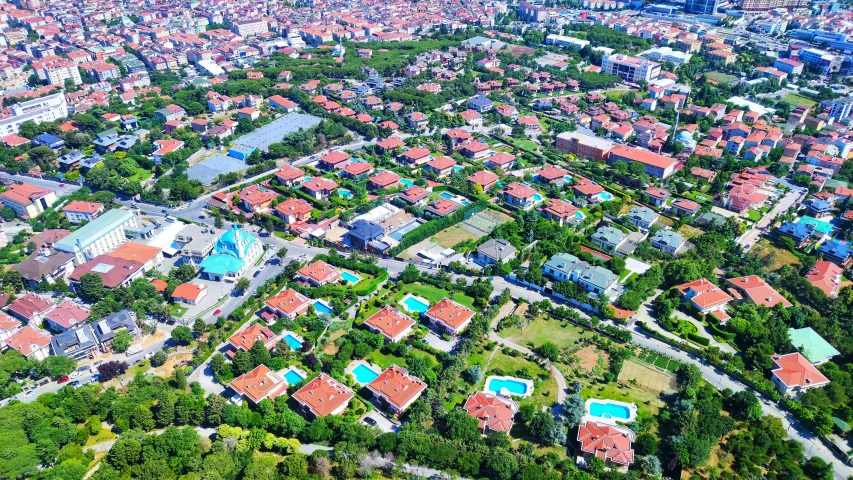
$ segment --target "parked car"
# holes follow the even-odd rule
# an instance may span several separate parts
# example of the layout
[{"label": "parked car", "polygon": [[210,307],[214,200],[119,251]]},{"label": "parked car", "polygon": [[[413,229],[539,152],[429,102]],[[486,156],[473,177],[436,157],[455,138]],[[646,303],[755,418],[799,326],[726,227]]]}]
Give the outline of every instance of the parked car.
[{"label": "parked car", "polygon": [[364,423],[368,425],[375,426],[377,423],[375,419],[371,417],[365,417],[362,419],[363,423]]},{"label": "parked car", "polygon": [[65,375],[58,379],[57,382],[58,384],[62,384],[69,381],[69,376]]},{"label": "parked car", "polygon": [[256,271],[253,275],[253,277],[257,277],[260,273],[260,270]]},{"label": "parked car", "polygon": [[215,316],[219,316],[217,315],[221,314],[221,309],[216,309],[213,314]]}]

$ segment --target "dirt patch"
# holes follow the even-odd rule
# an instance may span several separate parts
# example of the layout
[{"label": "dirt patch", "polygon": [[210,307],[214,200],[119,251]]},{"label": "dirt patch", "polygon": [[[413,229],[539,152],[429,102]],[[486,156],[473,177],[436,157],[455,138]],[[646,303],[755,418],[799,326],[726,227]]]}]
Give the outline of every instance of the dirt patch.
[{"label": "dirt patch", "polygon": [[523,302],[519,304],[514,313],[520,317],[524,317],[526,314],[529,308],[529,304]]},{"label": "dirt patch", "polygon": [[704,231],[698,228],[688,225],[684,225],[677,231],[688,240],[694,238],[704,234]]},{"label": "dirt patch", "polygon": [[642,389],[655,394],[675,392],[677,383],[674,375],[668,374],[629,359],[624,362],[622,369],[618,378],[618,383],[629,384],[633,384]]},{"label": "dirt patch", "polygon": [[795,269],[801,265],[799,258],[787,250],[781,249],[774,246],[766,239],[762,239],[752,247],[752,252],[758,255],[763,263],[769,271],[774,271],[780,268],[784,265],[789,265]]},{"label": "dirt patch", "polygon": [[338,352],[339,348],[334,342],[339,338],[343,336],[347,333],[345,329],[341,329],[331,333],[329,336],[330,338],[329,342],[322,348],[322,352],[328,355],[334,355]]},{"label": "dirt patch", "polygon": [[581,349],[575,354],[578,361],[577,362],[576,366],[588,372],[596,368],[602,361],[606,364],[608,357],[607,353],[599,350],[592,344]]},{"label": "dirt patch", "polygon": [[445,248],[451,248],[461,242],[481,238],[458,224],[457,224],[442,231],[433,236],[434,242]]},{"label": "dirt patch", "polygon": [[177,353],[169,356],[166,362],[152,371],[154,375],[162,377],[170,377],[173,373],[176,365],[181,365],[191,361],[192,357],[192,353]]}]

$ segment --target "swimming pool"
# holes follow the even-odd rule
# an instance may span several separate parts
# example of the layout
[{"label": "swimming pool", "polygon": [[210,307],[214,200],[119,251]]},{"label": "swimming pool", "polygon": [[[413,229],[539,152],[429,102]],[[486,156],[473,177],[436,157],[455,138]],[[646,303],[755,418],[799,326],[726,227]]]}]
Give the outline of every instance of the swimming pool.
[{"label": "swimming pool", "polygon": [[608,192],[602,192],[598,195],[604,200],[609,200],[613,199],[613,195]]},{"label": "swimming pool", "polygon": [[401,178],[400,183],[409,187],[413,186],[414,185],[414,181],[406,179],[402,179]]},{"label": "swimming pool", "polygon": [[355,367],[351,372],[357,382],[361,384],[367,384],[371,382],[380,375],[366,365],[362,363]]},{"label": "swimming pool", "polygon": [[342,198],[347,199],[351,199],[353,196],[352,192],[346,189],[338,189],[338,195]]},{"label": "swimming pool", "polygon": [[387,236],[397,241],[401,241],[404,235],[410,232],[419,226],[424,222],[422,220],[416,219],[398,228],[392,232]]},{"label": "swimming pool", "polygon": [[490,377],[486,383],[486,390],[495,394],[499,394],[503,391],[516,396],[529,396],[532,392],[532,382],[528,380],[524,380],[512,377]]},{"label": "swimming pool", "polygon": [[453,199],[454,197],[453,195],[447,192],[444,192],[440,194],[441,197],[447,199]]},{"label": "swimming pool", "polygon": [[320,314],[325,313],[325,314],[329,314],[333,313],[333,309],[324,302],[320,300],[318,300],[313,303],[316,312]]},{"label": "swimming pool", "polygon": [[306,182],[310,181],[314,177],[306,176],[304,178],[303,176],[303,181]]},{"label": "swimming pool", "polygon": [[428,310],[429,306],[428,302],[418,298],[411,295],[409,295],[403,299],[402,304],[411,312],[415,312],[422,313]]},{"label": "swimming pool", "polygon": [[347,271],[342,271],[341,273],[341,277],[346,281],[350,283],[358,283],[361,279],[360,277],[351,273]]},{"label": "swimming pool", "polygon": [[580,219],[584,219],[585,217],[583,213],[579,211],[577,212],[575,212],[574,216]]},{"label": "swimming pool", "polygon": [[462,167],[457,165],[458,166],[453,166],[453,170],[456,172],[461,171],[465,168]]},{"label": "swimming pool", "polygon": [[538,202],[542,200],[542,196],[540,194],[536,193],[534,193],[533,196],[533,200],[536,202]]},{"label": "swimming pool", "polygon": [[291,334],[287,333],[283,338],[285,342],[289,345],[292,350],[299,350],[302,346],[302,342]]},{"label": "swimming pool", "polygon": [[292,367],[284,373],[284,377],[288,384],[293,385],[297,384],[304,380],[306,377],[302,375],[293,368]]},{"label": "swimming pool", "polygon": [[565,174],[564,179],[567,182],[571,182],[572,180],[572,176],[570,175],[566,175]]},{"label": "swimming pool", "polygon": [[589,409],[590,415],[607,419],[615,418],[623,420],[627,420],[631,418],[631,413],[630,408],[624,405],[607,402],[605,403],[594,401],[590,403]]}]

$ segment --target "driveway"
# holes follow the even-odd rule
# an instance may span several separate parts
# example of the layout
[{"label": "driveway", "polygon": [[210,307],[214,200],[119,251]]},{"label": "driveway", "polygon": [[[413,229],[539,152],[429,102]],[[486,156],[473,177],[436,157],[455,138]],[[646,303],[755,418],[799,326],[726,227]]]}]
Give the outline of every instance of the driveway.
[{"label": "driveway", "polygon": [[376,422],[375,426],[380,429],[384,433],[396,433],[400,431],[400,426],[385,416],[378,410],[374,409],[363,416],[360,420],[360,422],[366,425],[370,424],[363,421],[366,418],[370,418]]},{"label": "driveway", "polygon": [[696,326],[700,334],[710,340],[710,346],[714,346],[720,349],[720,351],[732,354],[737,354],[737,350],[728,343],[722,343],[716,340],[707,326],[696,319],[678,310],[673,313],[673,316],[683,320],[689,321],[691,323]]},{"label": "driveway", "polygon": [[630,257],[625,257],[625,268],[640,275],[644,274],[651,266],[651,265]]},{"label": "driveway", "polygon": [[426,344],[438,350],[449,353],[454,349],[456,345],[459,340],[458,338],[453,339],[449,341],[444,339],[431,330],[427,334],[423,339]]}]

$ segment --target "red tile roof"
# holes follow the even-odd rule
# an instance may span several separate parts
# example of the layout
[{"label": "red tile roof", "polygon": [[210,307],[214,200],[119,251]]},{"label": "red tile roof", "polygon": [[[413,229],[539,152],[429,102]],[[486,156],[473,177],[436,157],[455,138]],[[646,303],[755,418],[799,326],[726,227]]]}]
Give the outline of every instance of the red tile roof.
[{"label": "red tile roof", "polygon": [[305,172],[300,169],[288,164],[283,166],[276,172],[276,176],[284,181],[291,181],[296,180],[304,176]]},{"label": "red tile roof", "polygon": [[275,333],[268,328],[259,324],[255,324],[241,331],[240,331],[229,337],[228,342],[237,350],[249,351],[256,341],[261,341],[267,348],[271,348],[277,342]]},{"label": "red tile roof", "polygon": [[63,208],[63,212],[75,212],[93,214],[99,210],[104,208],[103,204],[95,202],[88,202],[76,200],[71,202]]},{"label": "red tile roof", "polygon": [[411,202],[416,202],[428,196],[430,192],[424,188],[414,185],[407,189],[398,193],[398,197],[399,196]]},{"label": "red tile roof", "polygon": [[694,296],[690,300],[703,310],[724,305],[733,300],[733,297],[705,278],[702,278],[695,281],[683,284],[676,287],[684,296],[689,292],[693,292]]},{"label": "red tile roof", "polygon": [[336,166],[341,163],[347,161],[351,158],[350,155],[342,151],[338,150],[339,151],[332,151],[328,153],[321,157],[321,161],[333,166]]},{"label": "red tile roof", "polygon": [[833,297],[837,295],[840,284],[840,280],[843,269],[832,262],[822,260],[816,262],[806,275],[805,278],[815,287],[820,289],[828,296]]},{"label": "red tile roof", "polygon": [[308,181],[303,184],[303,187],[310,191],[314,191],[316,192],[323,191],[332,190],[337,187],[337,183],[333,181],[320,177],[315,177]]},{"label": "red tile roof", "polygon": [[585,422],[578,427],[577,441],[581,443],[581,451],[592,454],[605,461],[609,461],[622,465],[630,465],[634,458],[634,452],[631,446],[633,439],[633,434],[627,431],[610,426],[593,422]]},{"label": "red tile roof", "polygon": [[351,389],[324,373],[321,374],[309,382],[303,387],[293,394],[293,398],[301,405],[306,408],[316,417],[320,417],[325,416],[339,412],[346,406],[353,397],[354,393]]},{"label": "red tile roof", "polygon": [[176,287],[172,295],[172,299],[183,299],[195,302],[198,300],[202,293],[207,287],[204,285],[200,285],[189,283],[184,283]]},{"label": "red tile roof", "polygon": [[393,172],[385,170],[387,171],[380,172],[370,177],[369,182],[370,183],[380,188],[388,188],[393,186],[397,184],[401,179],[401,177]]},{"label": "red tile roof", "polygon": [[439,171],[451,168],[456,165],[456,161],[449,157],[445,156],[439,156],[430,161],[426,165],[434,169]]},{"label": "red tile roof", "polygon": [[467,178],[468,181],[478,185],[485,186],[491,185],[498,181],[500,177],[492,172],[487,170],[483,170],[474,173]]},{"label": "red tile roof", "polygon": [[316,261],[300,269],[297,273],[302,277],[308,279],[318,284],[333,283],[337,281],[341,276],[339,270],[335,267],[326,263],[321,260],[316,260]]},{"label": "red tile roof", "polygon": [[579,209],[567,202],[557,199],[551,199],[548,205],[541,210],[548,213],[552,216],[559,218],[567,218],[575,215],[575,213],[579,211]]},{"label": "red tile roof", "polygon": [[365,324],[382,333],[385,337],[394,341],[398,340],[399,336],[411,328],[415,323],[415,321],[395,308],[390,306],[386,306],[380,310],[366,320]]},{"label": "red tile roof", "polygon": [[312,210],[312,206],[306,200],[299,198],[288,198],[288,199],[280,203],[276,206],[275,210],[285,215],[296,214],[309,214]]},{"label": "red tile roof", "polygon": [[383,398],[400,412],[411,404],[427,387],[426,383],[416,377],[410,375],[406,369],[392,365],[366,386],[375,395]]},{"label": "red tile roof", "polygon": [[786,299],[762,279],[756,275],[728,279],[728,283],[735,289],[743,293],[756,305],[763,305],[771,308],[781,302],[785,308],[792,306],[791,302]]},{"label": "red tile roof", "polygon": [[497,165],[502,167],[511,163],[517,160],[515,156],[505,152],[498,152],[488,157],[487,161],[492,164]]},{"label": "red tile roof", "polygon": [[517,410],[517,404],[509,400],[490,394],[483,392],[478,392],[473,395],[469,396],[463,408],[471,416],[477,420],[481,431],[509,432],[513,426],[514,420],[514,416]]},{"label": "red tile roof", "polygon": [[70,329],[77,325],[84,323],[90,314],[89,310],[83,308],[71,302],[66,300],[45,315],[45,318],[50,320],[66,329]]},{"label": "red tile roof", "polygon": [[510,196],[521,199],[529,198],[536,194],[536,190],[530,187],[521,184],[517,182],[513,182],[506,187],[502,192],[503,193]]},{"label": "red tile roof", "polygon": [[343,168],[344,172],[350,175],[355,176],[367,173],[373,170],[371,165],[366,162],[351,162]]},{"label": "red tile roof", "polygon": [[603,187],[590,181],[586,179],[580,178],[574,186],[573,184],[573,189],[579,193],[585,196],[590,196],[598,194],[604,191]]},{"label": "red tile roof", "polygon": [[237,393],[248,398],[256,405],[264,399],[273,399],[285,393],[288,384],[284,378],[272,371],[264,365],[259,365],[258,367],[234,379],[228,386]]},{"label": "red tile roof", "polygon": [[53,303],[31,292],[27,292],[24,296],[14,300],[8,305],[8,311],[15,313],[22,318],[31,319],[37,314],[43,313],[53,307]]},{"label": "red tile roof", "polygon": [[550,181],[563,178],[570,173],[566,170],[555,166],[549,165],[537,171],[537,175],[545,180]]},{"label": "red tile roof", "polygon": [[5,344],[10,348],[17,350],[24,356],[28,356],[40,349],[49,345],[51,340],[51,335],[44,330],[34,328],[30,326],[25,326],[5,340]]},{"label": "red tile roof", "polygon": [[810,387],[822,385],[829,383],[829,379],[826,377],[803,356],[798,352],[782,355],[775,355],[771,357],[777,368],[770,370],[773,374],[788,387]]},{"label": "red tile roof", "polygon": [[426,316],[446,326],[455,331],[461,331],[471,320],[475,314],[474,311],[457,303],[450,299],[445,298],[425,312]]},{"label": "red tile roof", "polygon": [[312,302],[308,298],[292,289],[288,289],[265,301],[265,305],[274,310],[280,311],[288,315],[293,315],[307,307]]},{"label": "red tile roof", "polygon": [[445,198],[439,198],[429,204],[425,209],[436,214],[440,216],[444,216],[449,214],[457,209],[462,206],[455,202]]}]

